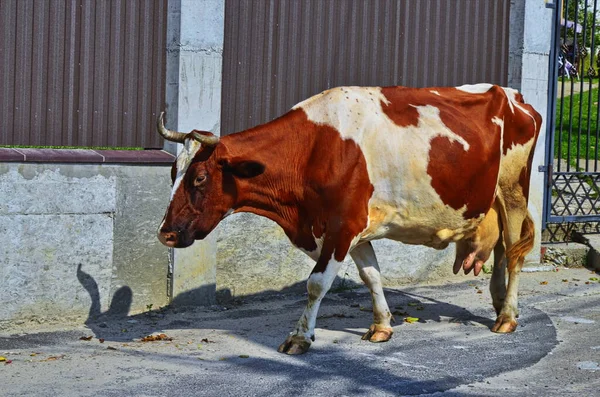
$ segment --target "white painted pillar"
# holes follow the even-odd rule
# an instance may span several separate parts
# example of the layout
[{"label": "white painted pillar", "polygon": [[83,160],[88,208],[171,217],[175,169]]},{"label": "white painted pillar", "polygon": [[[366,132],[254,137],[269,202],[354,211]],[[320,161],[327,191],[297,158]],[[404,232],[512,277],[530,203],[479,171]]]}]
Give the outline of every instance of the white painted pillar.
[{"label": "white painted pillar", "polygon": [[[224,32],[224,0],[169,0],[167,35],[167,59],[166,120],[167,128],[185,132],[195,129],[211,131],[216,135],[220,135],[222,60]],[[185,249],[175,249],[172,256],[172,272],[171,285],[173,304],[211,304],[215,302],[216,277],[216,233],[212,233],[206,238]],[[166,143],[164,149],[174,153],[180,150],[181,145]]]},{"label": "white painted pillar", "polygon": [[536,148],[532,168],[529,209],[533,217],[536,229],[536,238],[534,248],[525,261],[532,263],[540,263],[541,231],[545,174],[537,170],[538,166],[545,165],[546,121],[548,101],[549,57],[551,45],[552,19],[553,10],[545,7],[547,2],[538,0],[512,0],[510,18],[509,80],[509,86],[517,89],[523,94],[525,101],[533,106],[542,116],[544,120]]}]

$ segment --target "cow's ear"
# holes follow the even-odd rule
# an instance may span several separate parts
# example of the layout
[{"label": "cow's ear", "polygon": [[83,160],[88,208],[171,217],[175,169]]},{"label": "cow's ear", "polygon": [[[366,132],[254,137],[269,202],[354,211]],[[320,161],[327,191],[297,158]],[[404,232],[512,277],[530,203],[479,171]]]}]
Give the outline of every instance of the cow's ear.
[{"label": "cow's ear", "polygon": [[233,160],[226,161],[222,163],[223,169],[226,172],[232,173],[235,176],[241,178],[251,178],[260,175],[265,171],[265,167],[262,163],[254,161],[249,160],[245,160],[231,159]]}]

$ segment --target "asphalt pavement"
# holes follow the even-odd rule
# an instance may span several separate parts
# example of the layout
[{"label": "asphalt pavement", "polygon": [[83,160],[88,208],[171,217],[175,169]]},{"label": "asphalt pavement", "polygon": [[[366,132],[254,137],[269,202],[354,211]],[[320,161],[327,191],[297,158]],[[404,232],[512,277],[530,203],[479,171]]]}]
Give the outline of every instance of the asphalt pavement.
[{"label": "asphalt pavement", "polygon": [[[583,268],[561,269],[551,272],[522,273],[520,293],[520,325],[515,333],[504,335],[490,332],[495,318],[488,289],[489,276],[456,276],[442,282],[405,286],[386,290],[386,296],[396,319],[391,342],[376,344],[359,339],[371,323],[370,298],[367,289],[340,289],[324,298],[317,323],[316,338],[308,353],[300,356],[287,356],[276,351],[300,315],[307,298],[302,294],[263,294],[208,308],[166,309],[118,318],[103,318],[70,327],[47,324],[17,326],[0,335],[0,395],[11,396],[325,396],[392,396],[409,395],[434,396],[598,396],[600,390],[600,275]],[[157,340],[144,342],[142,338],[153,334]],[[409,317],[419,319],[412,323],[405,321]]]}]

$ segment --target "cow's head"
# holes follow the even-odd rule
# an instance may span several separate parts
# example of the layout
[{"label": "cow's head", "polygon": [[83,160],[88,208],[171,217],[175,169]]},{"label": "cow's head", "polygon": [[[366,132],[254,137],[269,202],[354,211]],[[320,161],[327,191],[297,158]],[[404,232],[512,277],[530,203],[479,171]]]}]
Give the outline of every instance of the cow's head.
[{"label": "cow's head", "polygon": [[196,240],[205,238],[227,214],[234,210],[238,197],[238,180],[250,178],[261,174],[264,170],[264,166],[256,162],[232,157],[226,147],[216,136],[209,132],[195,130],[187,134],[168,130],[164,126],[162,112],[158,119],[157,130],[165,139],[183,144],[184,146],[172,168],[171,174],[173,185],[170,202],[163,220],[158,231],[158,238],[164,244],[170,247],[182,248],[189,246]]}]

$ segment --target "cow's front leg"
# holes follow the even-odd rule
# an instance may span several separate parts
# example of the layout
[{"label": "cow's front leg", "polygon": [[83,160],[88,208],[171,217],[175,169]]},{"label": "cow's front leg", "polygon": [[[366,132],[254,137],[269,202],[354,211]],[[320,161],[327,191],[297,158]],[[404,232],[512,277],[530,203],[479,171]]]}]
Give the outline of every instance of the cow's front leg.
[{"label": "cow's front leg", "polygon": [[391,314],[385,298],[382,286],[379,267],[377,261],[372,245],[368,242],[355,247],[350,254],[357,266],[361,278],[371,292],[374,321],[367,332],[363,335],[362,339],[374,342],[384,342],[390,340],[393,332],[390,322],[393,318]]},{"label": "cow's front leg", "polygon": [[327,261],[320,257],[307,282],[308,298],[307,305],[295,328],[283,343],[279,346],[278,351],[282,353],[286,353],[291,355],[302,354],[308,350],[314,338],[314,329],[318,311],[321,301],[331,286],[341,266],[341,262],[336,261],[333,257]]}]

